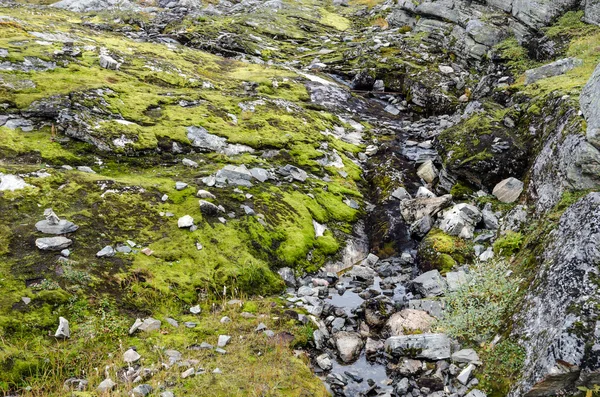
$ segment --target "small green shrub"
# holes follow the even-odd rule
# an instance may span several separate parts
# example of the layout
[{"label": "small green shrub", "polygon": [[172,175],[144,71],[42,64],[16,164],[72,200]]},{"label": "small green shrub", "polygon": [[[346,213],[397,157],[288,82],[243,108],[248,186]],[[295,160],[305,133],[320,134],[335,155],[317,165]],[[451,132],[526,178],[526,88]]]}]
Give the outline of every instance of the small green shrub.
[{"label": "small green shrub", "polygon": [[487,262],[478,262],[471,266],[469,274],[469,281],[461,286],[456,290],[448,293],[445,298],[446,308],[444,315],[438,323],[438,329],[456,338],[467,341],[478,342],[488,340],[494,336],[501,328],[518,295],[517,288],[519,283],[516,279],[509,276],[510,265],[501,259]]},{"label": "small green shrub", "polygon": [[494,244],[493,249],[495,254],[504,256],[508,257],[514,254],[519,251],[525,239],[523,235],[519,232],[515,232],[509,231],[506,235],[498,239]]},{"label": "small green shrub", "polygon": [[508,394],[511,385],[518,377],[521,371],[525,357],[525,349],[513,341],[507,339],[494,346],[485,347],[480,353],[481,359],[484,364],[478,377],[481,382],[481,387],[491,395],[504,396]]}]

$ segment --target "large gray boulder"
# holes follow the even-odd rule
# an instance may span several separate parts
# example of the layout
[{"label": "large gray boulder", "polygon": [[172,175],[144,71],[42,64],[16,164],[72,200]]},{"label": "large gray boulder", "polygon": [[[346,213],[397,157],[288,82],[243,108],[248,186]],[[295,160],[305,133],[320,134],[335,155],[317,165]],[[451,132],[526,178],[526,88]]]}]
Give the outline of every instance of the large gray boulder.
[{"label": "large gray boulder", "polygon": [[527,70],[525,73],[525,84],[527,85],[532,84],[540,80],[555,76],[561,75],[573,69],[578,66],[582,65],[582,60],[574,58],[564,58],[566,59],[561,59],[534,69]]},{"label": "large gray boulder", "polygon": [[555,20],[566,12],[575,8],[580,5],[581,0],[512,0],[512,15],[529,27],[535,29],[539,29],[550,24]]},{"label": "large gray boulder", "polygon": [[600,0],[584,0],[585,4],[585,12],[584,21],[588,23],[593,24],[600,25]]},{"label": "large gray boulder", "polygon": [[396,357],[411,356],[418,358],[422,358],[430,360],[444,360],[450,358],[451,354],[451,340],[446,334],[426,334],[394,336],[387,339],[385,343],[385,350],[390,354]]},{"label": "large gray boulder", "polygon": [[[600,63],[596,68],[588,82],[582,91],[580,98],[580,106],[587,123],[586,139],[597,148],[600,148]],[[600,9],[600,0],[598,6]]]},{"label": "large gray boulder", "polygon": [[599,306],[600,286],[597,281],[600,261],[600,193],[595,192],[588,195],[566,210],[558,222],[558,226],[548,237],[547,248],[537,262],[537,275],[531,283],[521,309],[514,319],[514,334],[522,337],[522,344],[526,351],[526,357],[520,380],[508,396],[543,396],[556,395],[559,390],[573,388],[577,378],[594,383],[600,383],[600,315]]}]

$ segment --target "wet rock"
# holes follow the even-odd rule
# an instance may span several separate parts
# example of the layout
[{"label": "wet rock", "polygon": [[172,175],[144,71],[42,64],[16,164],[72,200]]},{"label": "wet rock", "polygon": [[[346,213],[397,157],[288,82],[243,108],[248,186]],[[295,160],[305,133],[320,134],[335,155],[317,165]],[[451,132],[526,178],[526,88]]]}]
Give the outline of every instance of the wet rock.
[{"label": "wet rock", "polygon": [[400,210],[403,217],[406,222],[411,223],[421,219],[426,216],[434,216],[445,207],[449,206],[452,201],[452,195],[443,195],[445,196],[430,198],[419,198],[408,200],[403,200],[400,204]]},{"label": "wet rock", "polygon": [[365,319],[368,325],[372,327],[379,327],[385,324],[386,321],[394,310],[395,309],[393,301],[389,298],[385,296],[379,296],[363,302],[362,306],[364,310]]},{"label": "wet rock", "polygon": [[381,351],[383,350],[384,346],[384,342],[379,340],[376,340],[371,338],[367,338],[365,346],[365,353],[367,357],[368,358],[372,357],[376,355]]},{"label": "wet rock", "polygon": [[363,342],[361,337],[358,333],[354,332],[341,331],[334,335],[334,342],[340,358],[343,362],[351,362],[357,358],[363,346]]},{"label": "wet rock", "polygon": [[525,73],[525,84],[528,85],[536,82],[539,80],[563,74],[574,68],[583,64],[582,60],[574,58],[565,58],[537,68],[528,70]]},{"label": "wet rock", "polygon": [[324,354],[318,356],[316,359],[317,364],[322,370],[327,371],[331,370],[333,368],[333,364],[328,354],[324,353]]},{"label": "wet rock", "polygon": [[64,220],[60,220],[53,211],[52,209],[47,209],[43,212],[47,220],[43,220],[36,223],[36,229],[41,232],[47,234],[55,234],[57,235],[71,233],[75,232],[78,228],[78,226],[71,222]]},{"label": "wet rock", "polygon": [[59,317],[59,325],[56,331],[54,336],[57,338],[64,339],[70,338],[70,333],[69,322],[63,317]]},{"label": "wet rock", "polygon": [[417,292],[425,297],[436,296],[442,295],[445,291],[447,287],[445,281],[441,275],[438,270],[431,270],[419,276],[412,281],[412,286]]},{"label": "wet rock", "polygon": [[450,235],[467,239],[471,239],[476,226],[482,219],[482,215],[478,208],[469,204],[461,203],[444,212],[440,226],[442,230]]},{"label": "wet rock", "polygon": [[376,274],[375,270],[371,269],[371,268],[366,266],[356,265],[348,273],[348,275],[358,280],[367,282],[371,281],[375,278]]},{"label": "wet rock", "polygon": [[50,251],[60,251],[71,246],[73,242],[69,239],[65,237],[52,237],[48,238],[42,238],[36,239],[35,243],[37,248],[41,250]]},{"label": "wet rock", "polygon": [[386,324],[386,328],[389,332],[390,336],[396,336],[408,334],[413,334],[417,332],[429,332],[436,320],[426,312],[412,309],[405,309],[392,315],[388,320]]},{"label": "wet rock", "polygon": [[413,335],[393,336],[387,339],[385,343],[385,347],[386,351],[396,357],[409,356],[413,355],[418,358],[422,358],[430,360],[443,360],[451,357],[451,340],[444,334],[421,334],[419,335]]},{"label": "wet rock", "polygon": [[524,183],[515,178],[511,177],[500,182],[494,187],[493,191],[493,195],[500,201],[506,203],[511,203],[516,201],[519,197],[523,190]]}]

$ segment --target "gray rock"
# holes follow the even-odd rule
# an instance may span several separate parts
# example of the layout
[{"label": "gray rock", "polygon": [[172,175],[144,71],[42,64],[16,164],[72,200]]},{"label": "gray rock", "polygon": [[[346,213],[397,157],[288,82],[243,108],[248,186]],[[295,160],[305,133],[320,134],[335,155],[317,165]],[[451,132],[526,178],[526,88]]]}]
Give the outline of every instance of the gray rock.
[{"label": "gray rock", "polygon": [[194,220],[190,215],[186,215],[178,219],[178,227],[181,228],[189,228],[193,226],[194,224]]},{"label": "gray rock", "polygon": [[129,331],[129,335],[138,330],[145,332],[150,332],[159,330],[161,325],[161,321],[153,318],[147,318],[143,320],[137,319],[136,321]]},{"label": "gray rock", "polygon": [[294,273],[292,269],[287,267],[285,267],[278,270],[278,273],[288,287],[294,288],[297,286],[297,282]]},{"label": "gray rock", "polygon": [[482,219],[482,215],[478,208],[469,204],[461,203],[444,212],[440,227],[442,230],[450,235],[457,236],[467,239],[471,239],[476,226]]},{"label": "gray rock", "polygon": [[227,145],[227,139],[216,135],[210,134],[205,128],[201,127],[192,127],[187,127],[187,137],[195,148],[198,148],[205,151],[220,151],[224,150]]},{"label": "gray rock", "polygon": [[60,220],[53,211],[52,209],[46,209],[44,212],[45,220],[40,221],[36,223],[36,229],[42,233],[59,235],[60,234],[65,234],[75,232],[78,228],[78,226],[71,222],[64,220]]},{"label": "gray rock", "polygon": [[591,24],[600,25],[600,0],[584,0],[583,2],[585,5],[584,11],[585,13],[584,17],[584,21]]},{"label": "gray rock", "polygon": [[449,291],[457,291],[460,287],[468,282],[467,274],[462,270],[455,272],[448,272],[446,275],[446,279]]},{"label": "gray rock", "polygon": [[385,343],[385,347],[386,351],[396,357],[401,357],[413,353],[416,357],[431,360],[444,360],[450,358],[451,354],[451,340],[444,334],[421,334],[419,335],[412,335],[394,336],[387,339]]},{"label": "gray rock", "polygon": [[322,370],[327,371],[331,370],[333,367],[332,361],[327,353],[324,353],[324,354],[317,356],[316,361],[317,364]]},{"label": "gray rock", "polygon": [[253,168],[249,170],[253,178],[254,178],[260,182],[264,182],[270,179],[270,174],[267,170],[260,168]]},{"label": "gray rock", "polygon": [[116,253],[113,247],[111,246],[105,246],[103,249],[96,253],[96,256],[99,257],[113,257],[115,254]]},{"label": "gray rock", "polygon": [[173,393],[169,391],[164,391],[166,392],[162,392],[159,396],[160,397],[175,397],[174,393]]},{"label": "gray rock", "polygon": [[285,166],[280,168],[278,171],[281,175],[286,176],[290,176],[295,180],[299,181],[300,182],[305,182],[308,177],[308,175],[306,172],[299,168],[289,164]]},{"label": "gray rock", "polygon": [[84,379],[72,378],[68,378],[63,384],[63,390],[67,392],[70,391],[83,391],[87,388],[88,382],[88,381]]},{"label": "gray rock", "polygon": [[363,346],[363,342],[359,333],[353,332],[341,331],[334,335],[334,343],[341,360],[344,362],[351,362],[355,360],[358,356]]},{"label": "gray rock", "polygon": [[66,9],[72,11],[79,12],[102,11],[113,9],[124,10],[137,10],[140,8],[127,0],[62,0],[51,5],[54,7]]},{"label": "gray rock", "polygon": [[368,337],[365,346],[365,353],[368,357],[376,355],[379,351],[383,350],[384,346],[384,342],[382,341],[369,338]]},{"label": "gray rock", "polygon": [[217,181],[223,181],[223,182],[231,185],[248,186],[252,186],[251,181],[253,177],[252,173],[247,169],[245,165],[237,166],[231,165],[227,165],[222,169],[217,172],[216,177]]},{"label": "gray rock", "polygon": [[100,383],[97,388],[97,392],[102,394],[107,393],[111,391],[116,387],[116,383],[114,382],[109,378],[107,378]]},{"label": "gray rock", "polygon": [[77,169],[78,171],[88,173],[95,174],[96,172],[91,168],[87,166],[78,166]]},{"label": "gray rock", "polygon": [[426,216],[433,216],[446,207],[452,202],[452,195],[444,195],[444,196],[432,198],[419,198],[408,200],[403,200],[400,204],[400,210],[404,220],[408,223],[412,223]]},{"label": "gray rock", "polygon": [[102,54],[99,59],[100,66],[105,69],[118,70],[120,66],[120,63],[116,60],[108,55]]},{"label": "gray rock", "polygon": [[[587,123],[586,139],[597,148],[600,148],[600,64],[599,64],[583,89],[580,96],[580,106]],[[598,2],[599,16],[600,14],[600,0]]]},{"label": "gray rock", "polygon": [[458,363],[467,363],[467,364],[475,362],[476,363],[480,361],[478,354],[472,349],[463,349],[461,350],[456,352],[452,354],[451,359],[453,362]]},{"label": "gray rock", "polygon": [[175,183],[175,186],[176,190],[180,191],[183,190],[188,187],[188,185],[187,183],[178,181],[178,182]]},{"label": "gray rock", "polygon": [[190,313],[195,314],[199,314],[201,313],[201,309],[200,305],[196,305],[190,308]]},{"label": "gray rock", "polygon": [[138,361],[141,357],[138,352],[130,348],[123,355],[123,360],[127,363],[133,363]]},{"label": "gray rock", "polygon": [[600,294],[600,286],[595,282],[600,255],[598,246],[600,239],[600,193],[589,194],[567,209],[558,222],[556,230],[549,235],[545,251],[538,256],[535,277],[530,284],[519,313],[514,316],[514,335],[527,335],[521,341],[526,357],[520,379],[510,393],[511,397],[527,395],[555,395],[559,390],[572,388],[581,373],[596,373],[600,359],[600,349],[589,346],[600,346],[600,329],[596,312],[586,310],[595,305]]},{"label": "gray rock", "polygon": [[375,270],[372,269],[368,267],[359,265],[356,265],[352,267],[352,268],[348,273],[348,275],[357,279],[361,281],[371,281],[375,278],[376,274]]},{"label": "gray rock", "polygon": [[69,322],[63,317],[59,317],[59,325],[56,331],[54,336],[57,338],[66,339],[70,337],[70,333]]},{"label": "gray rock", "polygon": [[475,368],[474,364],[470,364],[462,370],[457,377],[457,379],[461,384],[466,385],[468,384],[471,377],[472,373]]},{"label": "gray rock", "polygon": [[0,173],[0,191],[13,191],[23,189],[31,186],[24,181],[21,177],[15,175],[7,174],[7,175]]},{"label": "gray rock", "polygon": [[437,296],[441,295],[445,292],[447,287],[445,281],[441,275],[438,270],[432,270],[422,274],[413,280],[412,283],[413,288],[420,294],[426,297]]},{"label": "gray rock", "polygon": [[511,177],[500,182],[494,187],[493,191],[493,195],[500,201],[506,203],[511,203],[516,201],[519,197],[523,190],[524,184],[519,180],[515,178]]},{"label": "gray rock", "polygon": [[225,347],[228,344],[231,339],[231,336],[227,335],[219,335],[218,340],[217,346],[223,348],[221,347]]},{"label": "gray rock", "polygon": [[412,235],[422,238],[433,228],[434,222],[433,217],[427,215],[422,218],[416,221],[411,225],[409,230]]},{"label": "gray rock", "polygon": [[392,197],[399,200],[409,199],[413,198],[411,196],[404,187],[400,187],[396,189],[391,193],[391,195]]},{"label": "gray rock", "polygon": [[196,196],[200,198],[207,199],[216,199],[216,196],[209,192],[205,190],[199,189],[196,195]]},{"label": "gray rock", "polygon": [[181,375],[180,375],[182,379],[187,379],[185,378],[191,377],[195,375],[195,368],[192,367],[181,373]]},{"label": "gray rock", "polygon": [[444,307],[442,302],[437,300],[427,299],[421,299],[419,300],[409,300],[408,307],[411,309],[422,310],[426,312],[432,316],[439,319],[442,315]]},{"label": "gray rock", "polygon": [[574,58],[565,58],[537,68],[528,70],[525,73],[525,84],[528,85],[543,79],[563,74],[574,68],[583,64],[582,60]]},{"label": "gray rock", "polygon": [[199,203],[200,209],[203,215],[210,216],[214,216],[218,215],[219,212],[221,212],[220,208],[216,205],[207,201],[203,200],[199,200]]},{"label": "gray rock", "polygon": [[434,165],[432,160],[427,160],[419,167],[417,171],[417,175],[422,178],[425,182],[429,183],[433,183],[433,182],[438,176],[439,172]]},{"label": "gray rock", "polygon": [[465,397],[487,397],[487,395],[486,393],[482,391],[477,389],[474,389],[470,391]]},{"label": "gray rock", "polygon": [[142,384],[140,385],[135,387],[132,391],[132,395],[135,397],[144,397],[152,393],[153,392],[153,388],[148,384]]},{"label": "gray rock", "polygon": [[427,313],[428,312],[412,309],[406,309],[393,314],[386,323],[386,329],[389,330],[390,336],[396,336],[403,335],[407,333],[429,332],[436,320]]},{"label": "gray rock", "polygon": [[492,212],[492,207],[491,203],[487,203],[484,208],[482,212],[483,221],[486,228],[490,230],[497,230],[499,227],[499,221],[497,217],[493,211]]},{"label": "gray rock", "polygon": [[183,165],[193,168],[197,168],[199,166],[198,163],[192,160],[188,159],[183,159],[182,162]]},{"label": "gray rock", "polygon": [[49,238],[42,238],[36,239],[35,243],[37,248],[41,250],[56,251],[60,251],[71,246],[73,242],[69,239],[65,237],[53,237]]},{"label": "gray rock", "polygon": [[[536,1],[522,0],[512,0],[512,15],[526,25],[536,30],[548,25],[567,11],[575,8],[579,6],[580,0],[555,0],[551,1],[547,0]],[[509,7],[507,3],[504,7]],[[500,0],[493,0],[497,2]]]}]

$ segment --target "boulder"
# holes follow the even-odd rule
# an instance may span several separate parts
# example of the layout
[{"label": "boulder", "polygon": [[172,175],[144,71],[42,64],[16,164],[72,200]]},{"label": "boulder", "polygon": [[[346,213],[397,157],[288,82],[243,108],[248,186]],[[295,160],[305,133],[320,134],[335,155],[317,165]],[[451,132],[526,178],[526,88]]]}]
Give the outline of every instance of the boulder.
[{"label": "boulder", "polygon": [[203,199],[216,199],[216,196],[205,190],[201,189],[197,192],[196,196]]},{"label": "boulder", "polygon": [[[586,139],[597,148],[600,148],[600,63],[596,68],[583,90],[580,96],[580,107],[587,124]],[[598,2],[599,13],[600,15],[600,0]]]},{"label": "boulder", "polygon": [[361,336],[357,332],[340,331],[334,335],[334,343],[341,360],[347,363],[355,360],[358,356],[363,346],[363,342]]},{"label": "boulder", "polygon": [[386,324],[386,328],[389,332],[391,336],[396,336],[408,334],[413,334],[419,331],[424,332],[429,332],[432,326],[436,322],[435,318],[431,317],[427,312],[413,309],[405,309],[392,315],[388,320]]},{"label": "boulder", "polygon": [[324,354],[317,356],[316,361],[317,364],[322,370],[327,371],[332,370],[333,366],[331,359],[327,353],[324,353]]},{"label": "boulder", "polygon": [[428,299],[420,299],[416,300],[409,300],[408,306],[410,309],[421,310],[436,318],[440,318],[442,315],[444,307],[442,302],[438,300]]},{"label": "boulder", "polygon": [[221,181],[230,185],[247,186],[252,186],[251,181],[253,177],[252,173],[247,169],[245,165],[237,166],[231,165],[227,165],[217,172],[216,177],[217,181]]},{"label": "boulder", "polygon": [[537,258],[536,275],[530,284],[520,310],[514,317],[514,336],[525,335],[520,342],[525,350],[525,359],[520,378],[508,396],[537,396],[556,395],[561,390],[573,390],[580,375],[586,379],[599,379],[600,349],[589,347],[600,346],[600,336],[597,310],[588,310],[596,305],[600,290],[600,285],[596,282],[600,255],[600,193],[594,192],[589,194],[568,208],[559,219],[557,227],[548,237],[544,250]]},{"label": "boulder", "polygon": [[476,226],[482,219],[482,215],[478,208],[469,204],[461,203],[444,212],[440,226],[442,230],[450,235],[457,236],[467,239],[471,239]]},{"label": "boulder", "polygon": [[73,242],[69,239],[65,237],[52,237],[48,238],[42,238],[36,239],[35,243],[38,249],[42,250],[55,251],[60,251],[71,246]]},{"label": "boulder", "polygon": [[187,128],[187,137],[191,143],[192,146],[206,152],[218,151],[219,152],[225,149],[227,145],[227,139],[213,134],[210,134],[205,128],[192,126]]},{"label": "boulder", "polygon": [[429,183],[433,183],[436,178],[437,178],[439,173],[434,164],[432,160],[427,160],[420,166],[417,171],[417,175],[422,178],[425,182]]},{"label": "boulder", "polygon": [[584,17],[584,21],[591,24],[600,25],[600,0],[583,0],[585,5],[584,12],[585,12]]},{"label": "boulder", "polygon": [[443,195],[445,196],[430,198],[419,198],[407,200],[403,200],[400,204],[400,210],[404,220],[408,223],[412,223],[426,216],[433,216],[446,207],[452,202],[452,195]]},{"label": "boulder", "polygon": [[504,203],[512,203],[516,201],[519,197],[522,192],[525,184],[518,179],[511,177],[498,183],[494,188],[492,194],[500,201]]},{"label": "boulder", "polygon": [[400,187],[396,189],[395,189],[391,194],[392,197],[398,200],[411,199],[412,197],[404,187]]},{"label": "boulder", "polygon": [[138,352],[131,348],[130,347],[123,355],[123,360],[127,363],[133,363],[138,361],[141,357],[141,356]]},{"label": "boulder", "polygon": [[491,203],[487,203],[482,211],[482,216],[485,227],[490,230],[497,230],[499,227],[499,222],[498,218],[494,212],[492,211],[492,207]]},{"label": "boulder", "polygon": [[422,274],[416,278],[412,282],[412,286],[415,290],[418,293],[425,297],[438,296],[442,295],[446,290],[447,286],[445,281],[441,275],[438,270],[432,270]]},{"label": "boulder", "polygon": [[208,216],[214,216],[218,215],[219,212],[221,212],[220,208],[216,205],[207,201],[203,200],[199,200],[199,203],[200,209],[203,215]]},{"label": "boulder", "polygon": [[447,286],[449,291],[455,291],[459,289],[463,285],[468,282],[467,274],[462,270],[454,272],[448,272],[446,275]]},{"label": "boulder", "polygon": [[574,58],[565,58],[537,68],[528,70],[525,73],[525,84],[527,85],[532,84],[542,79],[560,75],[565,73],[583,64],[582,60]]},{"label": "boulder", "polygon": [[54,7],[65,9],[72,11],[85,13],[92,11],[106,11],[111,9],[126,10],[137,10],[141,8],[128,0],[62,0],[51,5]]},{"label": "boulder", "polygon": [[433,217],[427,215],[422,218],[416,221],[411,225],[409,230],[412,235],[422,238],[433,228],[434,222]]},{"label": "boulder", "polygon": [[396,357],[411,356],[435,361],[448,359],[451,355],[451,341],[446,334],[426,334],[412,335],[392,336],[386,340],[385,345],[386,351]]},{"label": "boulder", "polygon": [[286,165],[286,166],[279,168],[278,173],[284,176],[290,176],[295,180],[300,182],[304,182],[308,178],[308,174],[306,172],[299,168],[289,164]]},{"label": "boulder", "polygon": [[395,308],[392,300],[384,295],[379,296],[366,300],[363,304],[365,320],[370,327],[379,327],[385,324],[386,321],[393,312]]}]

